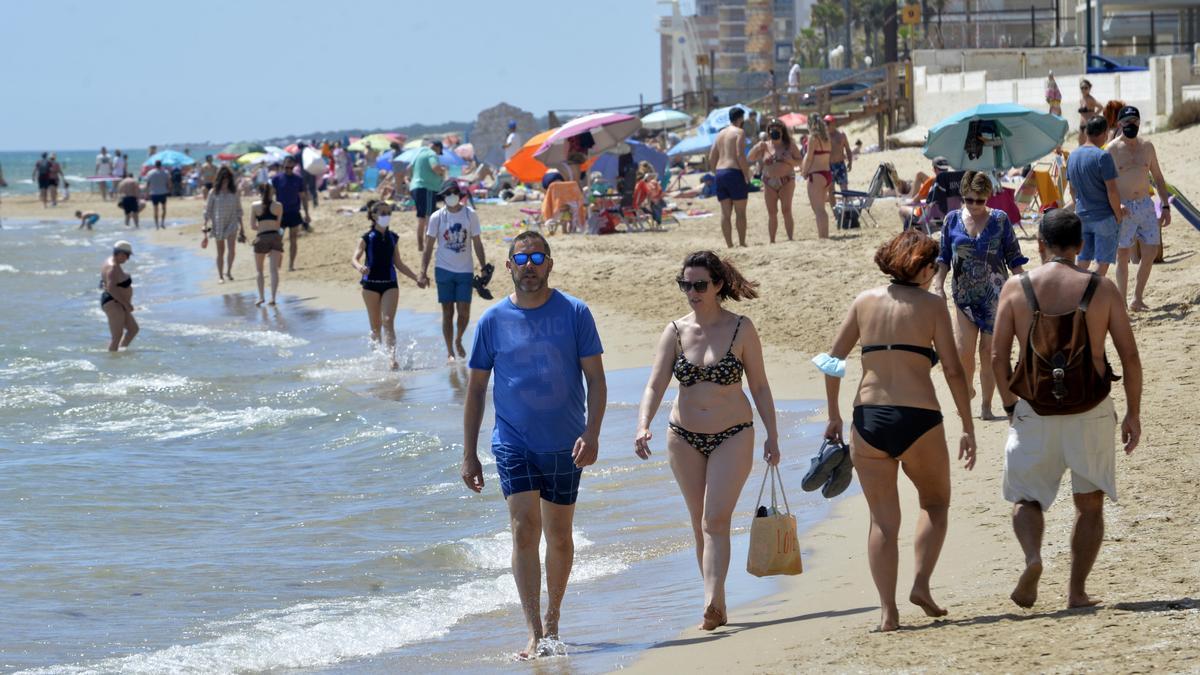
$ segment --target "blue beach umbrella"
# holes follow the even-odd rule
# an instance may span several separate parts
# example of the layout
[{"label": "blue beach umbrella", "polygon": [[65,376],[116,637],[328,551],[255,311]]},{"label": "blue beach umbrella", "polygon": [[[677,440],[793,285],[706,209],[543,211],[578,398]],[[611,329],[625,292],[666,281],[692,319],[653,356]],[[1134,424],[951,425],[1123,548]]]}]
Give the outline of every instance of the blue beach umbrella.
[{"label": "blue beach umbrella", "polygon": [[392,158],[394,154],[394,151],[389,149],[379,156],[376,163],[376,168],[383,170],[392,170]]},{"label": "blue beach umbrella", "polygon": [[982,104],[945,119],[931,129],[923,151],[927,158],[945,156],[956,170],[1005,170],[1030,164],[1052,152],[1064,139],[1070,123],[1061,117],[1013,104]]},{"label": "blue beach umbrella", "polygon": [[450,149],[446,148],[437,158],[440,165],[449,167],[452,166],[465,166],[465,160],[457,155]]},{"label": "blue beach umbrella", "polygon": [[195,159],[183,153],[172,150],[163,150],[149,157],[143,164],[143,166],[153,166],[156,162],[161,161],[164,167],[172,168],[176,167],[189,166],[195,164]]},{"label": "blue beach umbrella", "polygon": [[734,105],[713,110],[709,114],[701,125],[698,131],[704,134],[715,134],[730,124],[729,117],[729,112],[735,108],[739,108],[743,110],[744,114],[748,115],[751,109],[743,104],[734,104]]},{"label": "blue beach umbrella", "polygon": [[700,133],[696,135],[687,137],[668,150],[667,155],[670,157],[695,154],[708,152],[715,141],[716,135],[711,134]]},{"label": "blue beach umbrella", "polygon": [[[632,140],[625,141],[632,150],[633,160],[637,163],[648,161],[654,168],[659,177],[666,177],[668,159],[667,155],[639,142]],[[618,155],[610,152],[606,152],[598,156],[589,169],[589,172],[600,172],[606,179],[615,180],[618,176]]]}]

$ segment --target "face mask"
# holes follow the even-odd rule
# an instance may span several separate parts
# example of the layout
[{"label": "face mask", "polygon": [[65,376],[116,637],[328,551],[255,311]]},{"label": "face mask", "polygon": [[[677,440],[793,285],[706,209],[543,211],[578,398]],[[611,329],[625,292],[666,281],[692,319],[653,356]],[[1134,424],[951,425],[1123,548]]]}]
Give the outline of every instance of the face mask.
[{"label": "face mask", "polygon": [[388,228],[390,220],[390,215],[380,215],[376,217],[376,221],[378,225],[383,228]]},{"label": "face mask", "polygon": [[1122,127],[1122,132],[1125,137],[1131,139],[1136,137],[1139,130],[1139,126],[1135,125],[1127,125]]},{"label": "face mask", "polygon": [[460,197],[455,194],[450,194],[445,197],[445,203],[447,206],[452,208],[457,206],[460,202]]},{"label": "face mask", "polygon": [[779,130],[774,130],[770,132],[770,136],[772,140],[779,140],[782,138],[782,134]]}]

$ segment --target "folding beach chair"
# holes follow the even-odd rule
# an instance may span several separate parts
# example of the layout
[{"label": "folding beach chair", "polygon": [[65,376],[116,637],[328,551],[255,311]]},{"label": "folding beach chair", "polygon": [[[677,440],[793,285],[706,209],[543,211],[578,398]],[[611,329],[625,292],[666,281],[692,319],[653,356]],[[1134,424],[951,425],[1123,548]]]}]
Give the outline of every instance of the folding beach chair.
[{"label": "folding beach chair", "polygon": [[877,221],[869,211],[873,203],[881,194],[884,187],[896,188],[890,176],[889,167],[886,163],[881,163],[876,170],[866,192],[849,190],[841,191],[835,191],[835,197],[839,199],[835,204],[835,213],[838,229],[844,229],[856,227],[859,220],[864,215],[870,219],[872,224],[878,226]]},{"label": "folding beach chair", "polygon": [[1015,190],[1014,197],[1021,216],[1022,220],[1035,218],[1039,213],[1039,195],[1036,180],[1036,169],[1030,171]]},{"label": "folding beach chair", "polygon": [[949,171],[938,174],[935,178],[933,187],[930,191],[927,201],[927,205],[922,214],[921,225],[927,233],[931,234],[941,228],[942,222],[946,215],[952,211],[961,207],[960,184],[965,172],[961,171]]}]

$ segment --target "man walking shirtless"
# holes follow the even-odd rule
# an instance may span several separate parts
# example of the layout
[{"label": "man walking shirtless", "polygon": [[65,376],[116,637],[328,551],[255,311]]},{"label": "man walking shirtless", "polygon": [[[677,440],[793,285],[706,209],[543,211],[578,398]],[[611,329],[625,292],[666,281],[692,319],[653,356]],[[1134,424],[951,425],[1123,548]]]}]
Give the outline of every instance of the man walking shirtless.
[{"label": "man walking shirtless", "polygon": [[731,214],[736,214],[739,245],[745,248],[747,224],[746,211],[749,184],[751,179],[751,169],[746,156],[746,136],[743,129],[744,109],[735,106],[729,110],[730,124],[719,132],[709,153],[709,164],[716,172],[716,194],[722,210],[721,221],[722,231],[727,247],[733,248]]},{"label": "man walking shirtless", "polygon": [[[1128,300],[1128,287],[1129,265],[1132,251],[1137,241],[1142,243],[1133,301],[1128,307],[1134,311],[1143,311],[1149,308],[1143,301],[1143,294],[1161,243],[1161,228],[1170,225],[1171,217],[1167,185],[1159,165],[1153,144],[1148,140],[1139,139],[1140,113],[1136,107],[1126,106],[1119,111],[1117,124],[1122,134],[1107,147],[1118,170],[1117,187],[1121,203],[1129,210],[1129,215],[1121,223],[1118,238],[1116,281],[1124,302]],[[1157,215],[1154,202],[1150,195],[1150,180],[1152,176],[1162,203],[1161,216]]]}]

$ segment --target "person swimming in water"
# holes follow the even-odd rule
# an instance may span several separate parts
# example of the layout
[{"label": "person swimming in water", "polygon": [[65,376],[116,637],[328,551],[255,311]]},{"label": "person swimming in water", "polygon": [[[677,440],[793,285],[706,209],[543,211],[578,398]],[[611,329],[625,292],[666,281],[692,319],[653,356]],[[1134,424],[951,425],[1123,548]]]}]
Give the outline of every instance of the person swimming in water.
[{"label": "person swimming in water", "polygon": [[111,336],[108,351],[117,352],[120,347],[128,347],[139,331],[139,326],[133,315],[134,308],[132,302],[132,277],[123,270],[123,265],[132,257],[132,245],[124,240],[115,242],[111,256],[104,263],[101,270],[101,293],[100,305],[107,318]]},{"label": "person swimming in water", "polygon": [[780,459],[775,408],[764,365],[761,342],[752,321],[724,308],[721,301],[757,298],[755,284],[746,280],[733,265],[708,250],[688,255],[676,280],[692,312],[668,324],[660,337],[652,370],[641,400],[634,452],[642,459],[650,458],[651,424],[673,374],[681,385],[668,424],[667,448],[671,467],[689,510],[698,560],[704,582],[705,602],[700,629],[710,631],[728,623],[725,584],[730,558],[730,532],[733,509],[753,466],[754,445],[753,412],[742,388],[743,372],[766,432],[762,455],[769,464],[777,465]]}]

